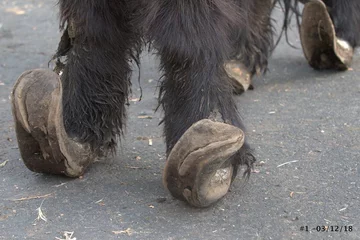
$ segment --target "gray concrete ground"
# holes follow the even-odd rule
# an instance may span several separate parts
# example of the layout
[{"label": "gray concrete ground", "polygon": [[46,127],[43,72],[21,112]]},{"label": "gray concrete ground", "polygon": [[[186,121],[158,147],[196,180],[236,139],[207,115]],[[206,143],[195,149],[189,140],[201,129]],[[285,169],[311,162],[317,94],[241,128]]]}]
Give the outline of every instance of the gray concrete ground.
[{"label": "gray concrete ground", "polygon": [[[2,0],[0,4],[0,204],[0,239],[64,239],[64,231],[74,232],[71,239],[258,239],[360,239],[360,171],[359,167],[360,137],[359,103],[360,99],[360,62],[358,54],[349,72],[313,71],[304,59],[296,33],[291,33],[291,40],[300,49],[292,49],[282,41],[273,56],[266,76],[255,80],[255,90],[236,98],[247,128],[248,141],[256,151],[258,162],[264,162],[261,166],[257,165],[248,184],[244,186],[240,178],[236,180],[229,194],[215,206],[205,209],[194,209],[179,201],[172,198],[162,185],[161,176],[165,161],[162,130],[158,125],[162,112],[153,113],[156,103],[156,87],[159,76],[155,57],[143,55],[142,75],[143,101],[131,103],[126,137],[116,157],[94,164],[82,178],[73,179],[30,172],[21,161],[14,132],[9,99],[9,94],[16,79],[24,70],[46,66],[56,47],[59,36],[57,29],[57,11],[55,1],[23,0],[12,1]],[[339,232],[310,230],[317,226],[339,226]],[[132,98],[139,97],[139,90],[135,80]],[[48,221],[38,219],[39,207]],[[151,115],[153,119],[141,119],[138,115]],[[301,231],[301,226],[309,226],[310,232]],[[153,145],[149,146],[148,139],[152,139]],[[134,79],[138,76],[135,70]]]}]

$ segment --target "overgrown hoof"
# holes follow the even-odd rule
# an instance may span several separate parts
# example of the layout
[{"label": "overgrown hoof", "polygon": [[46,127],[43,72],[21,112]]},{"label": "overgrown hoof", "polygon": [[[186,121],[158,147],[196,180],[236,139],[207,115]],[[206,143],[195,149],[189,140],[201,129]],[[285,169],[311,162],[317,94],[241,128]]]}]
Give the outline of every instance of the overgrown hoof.
[{"label": "overgrown hoof", "polygon": [[94,156],[87,145],[79,143],[69,138],[64,129],[62,113],[62,88],[59,76],[50,70],[34,69],[23,73],[17,81],[13,89],[12,96],[12,108],[17,138],[20,152],[25,165],[31,170],[35,172],[58,174],[64,174],[71,177],[76,177],[82,175],[88,165],[94,160]]},{"label": "overgrown hoof", "polygon": [[305,4],[300,31],[300,35],[304,54],[310,65],[311,66],[316,69],[326,69],[347,70],[351,64],[354,50],[349,43],[336,37],[336,34],[334,26],[325,4],[319,0],[312,0]]},{"label": "overgrown hoof", "polygon": [[219,200],[228,192],[232,181],[233,169],[230,159],[242,146],[244,142],[244,134],[242,130],[236,127],[227,124],[204,119],[194,124],[186,131],[173,148],[168,157],[164,172],[163,179],[164,185],[171,193],[176,198],[187,201],[191,205],[197,207],[207,207]]},{"label": "overgrown hoof", "polygon": [[231,60],[225,64],[225,69],[227,73],[231,80],[232,85],[233,85],[235,95],[236,94],[240,94],[248,90],[253,88],[251,84],[252,76],[251,74],[246,67],[246,66],[239,61],[235,60]]}]

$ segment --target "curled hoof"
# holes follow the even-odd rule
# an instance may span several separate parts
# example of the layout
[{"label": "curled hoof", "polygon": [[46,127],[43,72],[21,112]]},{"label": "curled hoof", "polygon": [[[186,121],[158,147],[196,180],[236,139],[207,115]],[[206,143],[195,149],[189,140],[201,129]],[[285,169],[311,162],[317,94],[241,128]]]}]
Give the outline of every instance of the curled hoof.
[{"label": "curled hoof", "polygon": [[12,92],[12,110],[15,123],[15,128],[20,152],[25,165],[31,170],[35,172],[58,174],[64,174],[71,177],[76,177],[82,175],[86,167],[96,158],[87,145],[79,143],[69,138],[64,129],[62,113],[62,88],[59,76],[50,70],[37,69],[24,72],[17,81]]},{"label": "curled hoof", "polygon": [[242,146],[244,142],[244,134],[242,130],[236,127],[227,124],[204,119],[192,125],[183,135],[176,144],[170,153],[165,168],[163,178],[164,185],[171,193],[175,197],[186,201],[191,205],[197,207],[206,207],[214,203],[220,199],[227,193],[232,181],[233,169],[230,159]]},{"label": "curled hoof", "polygon": [[240,94],[252,88],[251,82],[252,78],[251,74],[245,66],[245,65],[240,62],[236,60],[231,60],[225,64],[225,69],[227,73],[231,80],[232,84],[234,88],[234,93],[236,94]]},{"label": "curled hoof", "polygon": [[354,50],[349,43],[336,37],[336,34],[334,26],[325,4],[319,0],[313,0],[306,3],[303,11],[302,24],[301,22],[300,35],[304,54],[310,65],[311,66],[316,69],[326,69],[347,70],[351,64]]}]

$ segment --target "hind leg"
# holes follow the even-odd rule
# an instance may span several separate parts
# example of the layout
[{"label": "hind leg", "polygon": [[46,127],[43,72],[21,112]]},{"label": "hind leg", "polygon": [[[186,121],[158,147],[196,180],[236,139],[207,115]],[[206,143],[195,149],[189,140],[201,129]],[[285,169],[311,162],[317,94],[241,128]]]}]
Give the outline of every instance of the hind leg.
[{"label": "hind leg", "polygon": [[340,39],[346,42],[353,48],[359,46],[360,42],[360,2],[356,0],[323,0],[327,7],[333,23],[335,28],[336,36]]},{"label": "hind leg", "polygon": [[72,26],[67,28],[60,45],[58,55],[66,55],[67,61],[63,68],[61,77],[48,70],[33,70],[22,75],[15,86],[13,92],[13,110],[19,147],[23,159],[27,167],[32,171],[59,174],[63,174],[74,177],[83,174],[87,166],[98,156],[114,150],[117,138],[121,134],[125,119],[125,107],[130,85],[130,70],[129,61],[138,39],[129,24],[128,7],[125,0],[115,1],[70,1],[60,0],[60,14],[62,25]]},{"label": "hind leg", "polygon": [[237,28],[233,29],[231,39],[233,48],[230,61],[226,61],[225,68],[227,73],[231,79],[233,84],[235,93],[239,94],[247,90],[252,88],[251,81],[254,75],[262,73],[266,70],[269,56],[271,52],[273,45],[271,21],[272,0],[263,0],[245,1],[237,0],[238,6],[244,9],[247,9],[248,17],[248,25],[252,28]]},{"label": "hind leg", "polygon": [[300,34],[305,56],[309,62],[310,65],[316,69],[331,69],[346,70],[351,64],[355,47],[359,46],[360,40],[360,34],[358,30],[360,27],[360,2],[356,0],[312,0],[305,4]]}]

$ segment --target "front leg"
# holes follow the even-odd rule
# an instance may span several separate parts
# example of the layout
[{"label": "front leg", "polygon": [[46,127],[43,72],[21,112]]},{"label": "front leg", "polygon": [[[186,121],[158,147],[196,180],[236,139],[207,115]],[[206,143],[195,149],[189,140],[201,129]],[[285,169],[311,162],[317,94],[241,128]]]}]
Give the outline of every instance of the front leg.
[{"label": "front leg", "polygon": [[130,24],[131,11],[126,0],[113,1],[109,0],[96,1],[76,0],[59,0],[61,26],[68,25],[73,31],[65,33],[59,46],[58,56],[66,54],[67,62],[63,67],[61,76],[49,70],[34,70],[24,73],[15,84],[12,97],[13,111],[19,148],[24,162],[29,169],[33,171],[67,175],[73,177],[80,176],[95,158],[105,153],[114,151],[118,137],[122,133],[126,115],[125,106],[130,88],[130,78],[131,70],[129,62],[140,38],[138,38]]},{"label": "front leg", "polygon": [[240,23],[240,9],[230,0],[200,1],[196,0],[184,1],[157,0],[151,1],[152,7],[145,18],[153,20],[145,23],[148,37],[152,40],[161,57],[161,67],[164,73],[160,90],[160,102],[165,112],[163,121],[168,157],[163,179],[164,184],[174,197],[187,201],[190,204],[197,207],[207,207],[222,198],[227,192],[240,164],[245,164],[250,168],[254,159],[244,141],[243,127],[239,117],[237,108],[232,95],[233,88],[224,68],[223,63],[228,60],[231,52],[230,29]]}]

